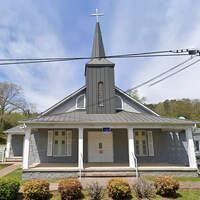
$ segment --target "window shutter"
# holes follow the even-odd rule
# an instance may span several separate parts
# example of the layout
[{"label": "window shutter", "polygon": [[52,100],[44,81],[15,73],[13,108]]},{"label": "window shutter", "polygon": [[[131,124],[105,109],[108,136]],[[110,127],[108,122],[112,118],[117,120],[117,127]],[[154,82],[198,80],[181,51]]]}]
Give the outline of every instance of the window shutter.
[{"label": "window shutter", "polygon": [[66,156],[72,156],[72,131],[70,130],[68,130],[66,135],[67,143],[66,141],[67,146],[66,150],[67,150],[66,154],[68,155]]},{"label": "window shutter", "polygon": [[47,152],[47,156],[52,156],[53,148],[53,130],[48,130],[48,139]]},{"label": "window shutter", "polygon": [[154,156],[154,151],[153,140],[152,131],[147,131],[148,141],[149,155],[150,156]]}]

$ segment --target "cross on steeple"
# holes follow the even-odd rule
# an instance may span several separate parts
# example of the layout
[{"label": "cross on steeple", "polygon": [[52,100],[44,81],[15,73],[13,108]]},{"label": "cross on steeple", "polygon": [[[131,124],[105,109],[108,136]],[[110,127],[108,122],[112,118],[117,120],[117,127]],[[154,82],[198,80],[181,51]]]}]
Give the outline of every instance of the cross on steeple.
[{"label": "cross on steeple", "polygon": [[96,21],[98,24],[99,20],[99,16],[104,16],[104,13],[98,13],[98,9],[96,9],[96,13],[95,14],[91,14],[91,16],[96,16]]}]

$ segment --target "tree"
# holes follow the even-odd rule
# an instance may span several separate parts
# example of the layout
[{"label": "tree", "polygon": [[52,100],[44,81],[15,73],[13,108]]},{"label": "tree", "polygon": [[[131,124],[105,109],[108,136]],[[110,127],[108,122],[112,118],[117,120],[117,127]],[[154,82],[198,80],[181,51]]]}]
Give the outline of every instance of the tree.
[{"label": "tree", "polygon": [[17,125],[19,120],[25,119],[29,117],[32,112],[34,112],[35,108],[33,104],[27,102],[23,94],[23,91],[21,87],[15,84],[6,82],[0,82],[0,143],[4,143],[5,142],[5,138],[2,133],[4,130],[12,127]]},{"label": "tree", "polygon": [[146,97],[140,97],[137,90],[132,90],[130,89],[125,92],[128,94],[136,100],[142,103],[145,103],[146,101]]}]

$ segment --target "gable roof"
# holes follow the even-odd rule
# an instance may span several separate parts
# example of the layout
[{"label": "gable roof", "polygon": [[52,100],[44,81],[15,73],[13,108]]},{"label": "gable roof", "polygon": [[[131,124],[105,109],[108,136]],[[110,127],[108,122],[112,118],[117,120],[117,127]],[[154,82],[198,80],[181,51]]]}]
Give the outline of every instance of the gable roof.
[{"label": "gable roof", "polygon": [[158,114],[152,110],[150,109],[146,106],[135,99],[124,91],[119,88],[116,86],[115,85],[115,89],[120,93],[124,95],[132,101],[144,109],[150,113],[154,115],[159,116],[159,114]]},{"label": "gable roof", "polygon": [[85,86],[81,87],[81,88],[77,90],[73,93],[69,95],[60,101],[49,108],[40,114],[38,117],[43,116],[47,114],[54,109],[60,105],[64,103],[76,95],[80,93],[86,89],[86,86]]},{"label": "gable roof", "polygon": [[[86,89],[86,86],[84,86],[82,87],[66,97],[46,110],[39,115],[38,117],[46,115],[53,110],[62,104],[66,102],[72,98],[76,95],[77,95],[82,92]],[[136,104],[143,109],[156,116],[160,116],[158,114],[147,107],[138,101],[136,100],[128,94],[116,86],[115,85],[115,90],[125,96],[130,100],[134,102]]]},{"label": "gable roof", "polygon": [[135,125],[142,124],[173,125],[187,125],[192,126],[196,123],[195,121],[164,117],[152,115],[150,114],[138,113],[123,111],[118,112],[114,114],[87,114],[86,111],[76,110],[75,111],[57,114],[54,114],[46,116],[36,117],[36,118],[25,121],[25,123],[30,124],[58,123],[69,124],[102,124],[100,123],[109,124],[130,124]]}]

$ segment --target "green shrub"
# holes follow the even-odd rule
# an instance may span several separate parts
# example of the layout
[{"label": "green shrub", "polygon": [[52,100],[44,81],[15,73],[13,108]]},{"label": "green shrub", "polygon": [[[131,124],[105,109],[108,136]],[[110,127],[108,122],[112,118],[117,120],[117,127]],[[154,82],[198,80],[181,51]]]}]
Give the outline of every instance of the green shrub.
[{"label": "green shrub", "polygon": [[0,181],[0,200],[13,200],[17,199],[18,192],[20,187],[20,183],[17,181],[13,179],[5,178],[1,178]]},{"label": "green shrub", "polygon": [[161,195],[162,196],[170,197],[174,197],[176,196],[176,192],[179,188],[179,182],[167,176],[163,176],[156,178],[154,183],[156,190],[157,194]]},{"label": "green shrub", "polygon": [[52,197],[51,196],[49,188],[49,183],[45,180],[31,180],[24,184],[23,189],[22,187],[23,193],[23,195],[26,200],[48,200]]},{"label": "green shrub", "polygon": [[133,189],[135,193],[135,196],[139,199],[144,199],[142,198],[150,199],[154,197],[155,195],[155,190],[154,185],[150,182],[141,178],[139,178],[133,186]]},{"label": "green shrub", "polygon": [[96,181],[96,183],[89,185],[87,188],[88,193],[91,199],[92,200],[100,200],[102,199],[104,195],[103,193],[103,189]]},{"label": "green shrub", "polygon": [[77,200],[82,198],[82,195],[83,197],[81,190],[82,192],[82,187],[81,183],[76,179],[70,178],[69,179],[65,179],[60,181],[58,186],[58,190],[61,195],[62,200]]},{"label": "green shrub", "polygon": [[131,197],[131,190],[130,186],[127,182],[122,179],[118,178],[114,178],[110,179],[107,186],[107,190],[109,197],[110,197],[115,200],[124,200],[131,199],[132,195]]}]

